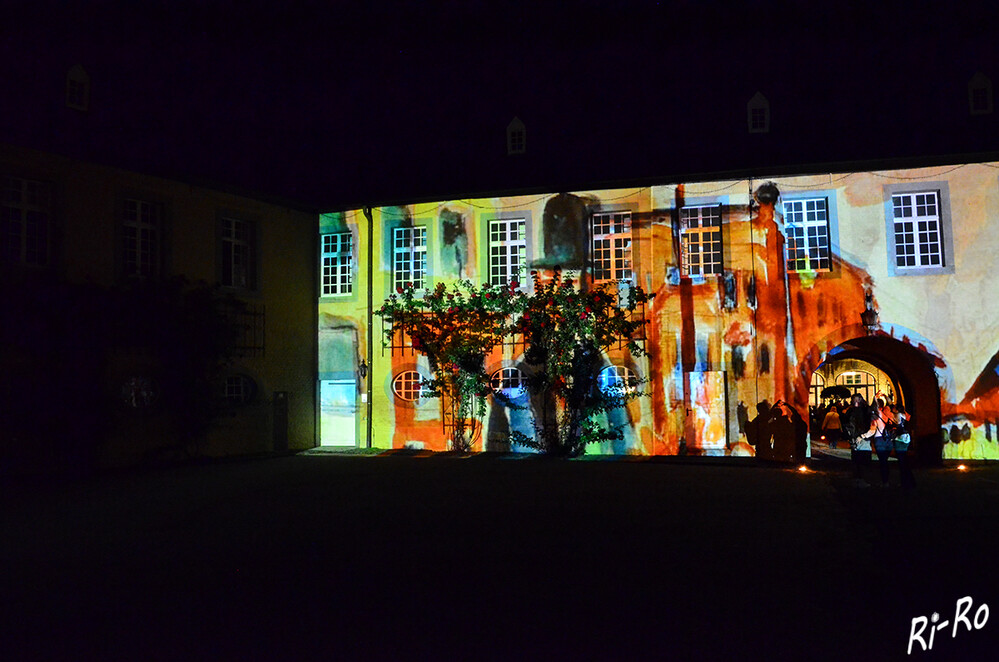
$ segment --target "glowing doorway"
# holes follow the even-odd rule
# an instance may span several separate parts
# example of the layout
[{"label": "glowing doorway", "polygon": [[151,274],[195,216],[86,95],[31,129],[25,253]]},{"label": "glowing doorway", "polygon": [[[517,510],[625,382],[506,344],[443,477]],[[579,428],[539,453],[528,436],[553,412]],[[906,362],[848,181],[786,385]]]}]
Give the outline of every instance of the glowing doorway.
[{"label": "glowing doorway", "polygon": [[357,410],[356,403],[357,383],[353,380],[321,380],[320,385],[320,446],[343,446],[354,447],[356,443],[355,423]]}]

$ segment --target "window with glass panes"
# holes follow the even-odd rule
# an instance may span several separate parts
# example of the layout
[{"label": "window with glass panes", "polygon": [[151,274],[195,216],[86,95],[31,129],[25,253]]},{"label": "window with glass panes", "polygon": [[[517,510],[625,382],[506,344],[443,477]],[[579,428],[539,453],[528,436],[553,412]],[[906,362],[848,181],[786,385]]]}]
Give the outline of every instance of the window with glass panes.
[{"label": "window with glass panes", "polygon": [[828,271],[831,265],[827,198],[784,200],[783,206],[786,237],[786,269],[793,272],[808,271]]},{"label": "window with glass panes", "polygon": [[938,195],[936,191],[924,192],[900,193],[892,195],[894,223],[894,238],[896,267],[900,269],[926,267],[944,267],[943,242]]},{"label": "window with glass panes", "polygon": [[249,377],[245,375],[231,375],[225,378],[223,389],[223,396],[226,402],[232,405],[241,405],[249,403],[252,399],[256,389],[254,381]]},{"label": "window with glass panes", "polygon": [[592,234],[593,276],[596,281],[611,280],[630,280],[632,276],[632,261],[631,212],[594,213],[591,220]]},{"label": "window with glass panes", "polygon": [[334,233],[322,235],[322,296],[331,296],[352,294],[352,236],[350,232],[345,233]]},{"label": "window with glass panes", "polygon": [[414,402],[419,400],[424,397],[428,397],[429,393],[425,387],[422,375],[417,371],[410,370],[401,372],[394,378],[392,386],[394,394],[401,399],[405,401]]},{"label": "window with glass panes", "polygon": [[6,176],[0,178],[0,258],[9,262],[30,265],[43,266],[49,263],[50,238],[52,214],[52,187],[48,183]]},{"label": "window with glass panes", "polygon": [[162,208],[159,204],[133,199],[125,199],[122,208],[122,274],[126,277],[135,277],[146,278],[159,276]]},{"label": "window with glass panes", "polygon": [[512,399],[524,394],[526,386],[523,372],[517,368],[509,367],[497,370],[491,375],[490,385],[494,392],[499,394],[504,397]]},{"label": "window with glass panes", "polygon": [[526,223],[524,219],[489,220],[489,284],[494,285],[504,285],[515,280],[520,280],[526,267]]},{"label": "window with glass panes", "polygon": [[393,270],[394,284],[396,288],[410,286],[416,289],[423,289],[425,285],[427,262],[427,243],[425,227],[408,227],[406,228],[395,228],[393,234]]},{"label": "window with glass panes", "polygon": [[254,266],[253,225],[248,221],[226,217],[222,217],[221,222],[222,263],[221,274],[221,283],[225,286],[243,288],[254,288],[253,277]]},{"label": "window with glass panes", "polygon": [[598,386],[601,391],[610,395],[620,395],[635,392],[638,386],[638,379],[636,374],[626,366],[612,365],[604,368],[598,373]]},{"label": "window with glass panes", "polygon": [[721,223],[721,205],[716,205],[683,207],[681,211],[681,247],[683,272],[689,276],[697,276],[721,274],[723,269]]}]

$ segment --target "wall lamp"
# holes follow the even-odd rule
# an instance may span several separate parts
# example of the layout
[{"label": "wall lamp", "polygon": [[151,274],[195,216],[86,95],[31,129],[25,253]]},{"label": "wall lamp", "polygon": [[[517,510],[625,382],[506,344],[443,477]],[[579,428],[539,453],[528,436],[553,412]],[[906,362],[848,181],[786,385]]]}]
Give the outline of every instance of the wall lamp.
[{"label": "wall lamp", "polygon": [[865,309],[860,315],[862,323],[869,335],[873,335],[879,324],[879,316],[877,312],[873,307],[873,294],[869,289],[865,295]]}]

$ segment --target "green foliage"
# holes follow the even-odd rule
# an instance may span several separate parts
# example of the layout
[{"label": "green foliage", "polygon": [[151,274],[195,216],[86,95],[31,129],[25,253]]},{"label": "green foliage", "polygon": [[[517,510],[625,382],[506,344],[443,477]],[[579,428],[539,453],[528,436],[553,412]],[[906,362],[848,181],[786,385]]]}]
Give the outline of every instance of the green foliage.
[{"label": "green foliage", "polygon": [[514,325],[518,332],[523,333],[527,347],[524,360],[534,368],[526,383],[535,404],[535,439],[517,441],[545,453],[572,457],[582,454],[587,444],[620,439],[621,430],[602,427],[597,420],[599,414],[622,406],[639,394],[635,385],[615,390],[598,388],[597,379],[604,352],[619,345],[627,348],[632,355],[644,355],[643,347],[634,339],[645,321],[635,313],[639,305],[650,298],[641,288],[627,284],[618,292],[611,292],[604,288],[582,289],[570,279],[563,279],[557,266],[552,277],[545,281],[538,272],[532,272],[534,293],[523,298],[521,315]]},{"label": "green foliage", "polygon": [[449,289],[441,283],[431,292],[421,295],[411,286],[400,287],[375,313],[387,322],[385,342],[389,344],[394,334],[402,332],[410,337],[413,348],[427,356],[434,377],[423,385],[432,395],[444,397],[450,414],[452,426],[452,449],[466,453],[470,450],[476,434],[478,421],[485,413],[485,397],[491,391],[484,367],[485,356],[512,330],[511,317],[518,307],[519,295],[516,282],[506,287],[486,285],[476,286],[468,281],[460,281]]},{"label": "green foliage", "polygon": [[[534,437],[513,431],[510,440],[552,455],[579,456],[588,444],[622,438],[620,430],[601,427],[597,415],[622,406],[638,394],[636,387],[607,392],[598,388],[596,379],[604,352],[616,346],[626,347],[634,356],[645,353],[634,337],[645,321],[635,313],[639,305],[650,298],[639,287],[625,286],[623,302],[618,291],[579,288],[556,268],[548,281],[533,271],[534,291],[529,295],[520,291],[516,281],[507,286],[476,285],[464,280],[449,288],[440,283],[433,291],[422,295],[410,286],[400,288],[375,313],[388,323],[385,333],[386,346],[400,332],[410,336],[413,348],[427,356],[434,376],[423,385],[432,395],[444,397],[452,420],[452,449],[468,452],[473,444],[477,422],[485,415],[485,397],[492,391],[484,365],[486,355],[509,335],[522,333],[526,344],[525,360],[533,369],[526,380],[534,415]],[[518,407],[516,403],[504,402],[507,406]]]}]

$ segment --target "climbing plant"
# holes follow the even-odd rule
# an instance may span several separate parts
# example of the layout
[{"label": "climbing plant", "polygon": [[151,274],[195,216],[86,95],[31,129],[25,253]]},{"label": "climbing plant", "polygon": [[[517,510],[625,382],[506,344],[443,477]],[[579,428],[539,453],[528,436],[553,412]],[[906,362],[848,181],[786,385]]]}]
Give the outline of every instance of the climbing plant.
[{"label": "climbing plant", "polygon": [[485,356],[511,333],[513,315],[520,305],[521,296],[516,281],[507,286],[475,285],[468,281],[460,281],[450,287],[440,284],[429,292],[418,291],[409,284],[398,288],[376,312],[386,323],[385,342],[390,344],[395,334],[402,333],[409,337],[413,349],[427,356],[433,376],[422,385],[429,395],[441,397],[452,449],[461,452],[470,452],[480,428],[480,421],[485,412],[485,397],[489,392],[489,379],[484,367]]},{"label": "climbing plant", "polygon": [[588,444],[621,438],[621,431],[601,425],[598,414],[621,406],[639,394],[634,384],[626,388],[600,388],[596,380],[605,351],[622,345],[634,356],[644,355],[644,350],[636,336],[646,321],[635,310],[650,297],[638,286],[614,283],[612,291],[604,287],[582,288],[570,278],[563,278],[557,266],[549,279],[536,271],[531,273],[534,283],[533,294],[521,296],[518,317],[514,324],[516,331],[523,334],[526,346],[525,361],[533,368],[526,382],[535,414],[533,439],[521,433],[513,433],[514,440],[547,454],[572,457],[582,454]]}]

